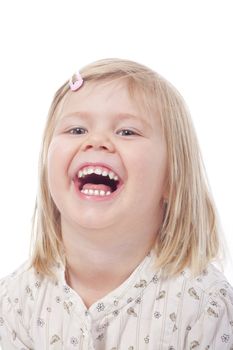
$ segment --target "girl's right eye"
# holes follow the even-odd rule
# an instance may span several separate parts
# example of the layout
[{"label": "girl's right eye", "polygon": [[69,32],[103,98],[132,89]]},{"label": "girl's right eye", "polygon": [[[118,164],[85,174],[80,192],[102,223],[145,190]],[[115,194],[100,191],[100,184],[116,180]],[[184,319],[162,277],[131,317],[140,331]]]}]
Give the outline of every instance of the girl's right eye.
[{"label": "girl's right eye", "polygon": [[87,133],[87,129],[80,127],[76,127],[76,128],[71,129],[68,131],[71,135],[72,134],[78,135],[85,134]]}]

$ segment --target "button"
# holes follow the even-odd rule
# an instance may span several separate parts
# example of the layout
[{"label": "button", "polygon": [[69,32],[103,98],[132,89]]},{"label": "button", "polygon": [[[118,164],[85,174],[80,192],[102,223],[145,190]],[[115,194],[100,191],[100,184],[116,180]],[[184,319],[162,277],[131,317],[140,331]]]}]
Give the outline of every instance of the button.
[{"label": "button", "polygon": [[81,332],[82,332],[82,336],[85,338],[86,337],[88,337],[89,333],[87,329],[80,328]]}]

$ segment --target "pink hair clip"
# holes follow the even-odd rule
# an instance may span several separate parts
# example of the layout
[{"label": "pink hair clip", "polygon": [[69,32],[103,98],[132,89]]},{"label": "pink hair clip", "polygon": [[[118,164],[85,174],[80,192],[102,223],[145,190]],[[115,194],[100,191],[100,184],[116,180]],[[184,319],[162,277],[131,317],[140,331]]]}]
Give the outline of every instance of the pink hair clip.
[{"label": "pink hair clip", "polygon": [[78,72],[76,73],[70,78],[69,85],[72,91],[76,91],[77,90],[82,86],[83,82],[83,78],[82,78],[80,73]]}]

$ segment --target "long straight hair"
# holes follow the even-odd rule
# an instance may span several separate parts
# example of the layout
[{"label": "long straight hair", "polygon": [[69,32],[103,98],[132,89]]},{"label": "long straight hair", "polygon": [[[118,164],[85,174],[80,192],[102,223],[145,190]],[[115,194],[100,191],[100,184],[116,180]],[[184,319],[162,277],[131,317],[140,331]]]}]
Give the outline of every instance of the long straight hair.
[{"label": "long straight hair", "polygon": [[[103,59],[85,66],[80,72],[84,80],[84,84],[88,82],[101,82],[122,79],[126,81],[130,96],[152,116],[159,115],[167,146],[168,160],[168,195],[164,211],[164,219],[155,240],[155,249],[156,255],[155,268],[162,268],[167,276],[174,276],[188,267],[194,275],[199,274],[207,266],[209,262],[217,259],[220,255],[220,242],[219,237],[220,227],[217,213],[211,193],[195,131],[188,109],[181,95],[173,85],[160,75],[149,68],[133,61],[118,59]],[[31,264],[38,272],[53,277],[53,267],[59,260],[65,265],[65,257],[61,234],[61,227],[60,214],[49,192],[47,174],[47,158],[48,150],[59,113],[69,90],[69,85],[67,80],[56,92],[51,105],[45,127],[39,161],[39,178],[38,193],[33,218]]]}]

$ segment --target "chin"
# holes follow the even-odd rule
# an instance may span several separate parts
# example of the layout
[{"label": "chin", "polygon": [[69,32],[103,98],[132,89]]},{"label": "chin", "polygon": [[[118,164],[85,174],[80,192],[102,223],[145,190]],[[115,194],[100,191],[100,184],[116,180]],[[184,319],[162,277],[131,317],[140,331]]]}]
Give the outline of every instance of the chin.
[{"label": "chin", "polygon": [[93,210],[80,210],[78,216],[76,212],[74,215],[69,215],[69,220],[65,220],[73,226],[81,227],[81,228],[89,230],[92,229],[94,230],[105,229],[112,226],[117,224],[116,215],[114,215],[114,217],[110,215],[106,215],[102,212],[100,213]]}]

